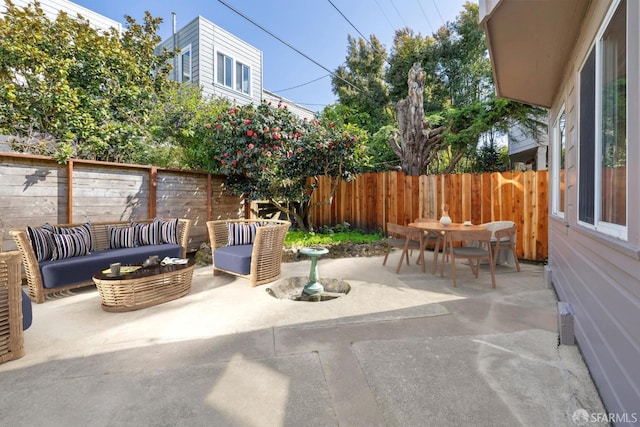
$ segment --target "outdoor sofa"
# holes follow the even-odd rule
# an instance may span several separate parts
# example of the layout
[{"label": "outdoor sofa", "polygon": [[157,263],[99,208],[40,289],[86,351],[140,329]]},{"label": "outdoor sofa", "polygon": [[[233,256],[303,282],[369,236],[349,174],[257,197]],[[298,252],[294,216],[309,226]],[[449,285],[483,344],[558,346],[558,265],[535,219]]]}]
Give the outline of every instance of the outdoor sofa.
[{"label": "outdoor sofa", "polygon": [[282,252],[287,231],[291,225],[289,221],[262,219],[227,219],[221,220],[208,221],[207,225],[212,252],[213,274],[218,275],[223,272],[249,279],[251,286],[255,286],[273,281],[281,276]]},{"label": "outdoor sofa", "polygon": [[161,219],[157,218],[131,221],[91,222],[80,224],[45,225],[41,227],[27,227],[10,232],[21,254],[28,286],[29,297],[36,303],[43,303],[47,294],[94,284],[91,277],[97,272],[109,268],[111,263],[119,262],[124,265],[139,265],[152,255],[156,255],[161,259],[165,257],[178,257],[185,258],[191,222],[189,219]]}]

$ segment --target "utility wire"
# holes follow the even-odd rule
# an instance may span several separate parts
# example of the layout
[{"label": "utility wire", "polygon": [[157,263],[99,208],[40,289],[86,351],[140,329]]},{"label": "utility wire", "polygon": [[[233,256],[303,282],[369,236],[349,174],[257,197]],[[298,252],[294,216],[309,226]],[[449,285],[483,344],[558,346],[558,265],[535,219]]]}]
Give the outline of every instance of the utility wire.
[{"label": "utility wire", "polygon": [[378,0],[375,0],[375,2],[383,15],[390,26],[394,32],[394,33],[396,32],[396,28],[393,25],[385,12],[381,6]]},{"label": "utility wire", "polygon": [[249,17],[243,13],[227,3],[223,0],[217,0],[222,4],[257,27],[285,45],[327,72],[334,77],[342,81],[359,92],[365,93],[361,89],[350,82],[339,76],[321,64],[290,44]]},{"label": "utility wire", "polygon": [[353,23],[345,16],[342,12],[332,1],[333,0],[328,0],[328,1],[334,8],[358,33],[366,42],[367,39]]},{"label": "utility wire", "polygon": [[433,34],[435,32],[433,27],[426,13],[425,12],[424,8],[423,8],[421,3],[420,0],[416,0],[422,12],[422,13],[426,20]]},{"label": "utility wire", "polygon": [[[358,33],[362,38],[372,49],[373,51],[374,47],[372,44],[355,26],[342,12],[332,1],[333,0],[328,0],[328,1],[336,10]],[[384,61],[389,65],[391,65],[385,55]]]},{"label": "utility wire", "polygon": [[329,74],[327,74],[312,80],[305,83],[300,84],[295,86],[283,89],[276,90],[273,92],[279,92],[286,91],[298,88],[309,84],[322,79],[329,76]]},{"label": "utility wire", "polygon": [[402,16],[396,6],[393,0],[390,0],[391,3],[393,7],[403,23],[404,27],[408,27],[408,26],[404,20]]},{"label": "utility wire", "polygon": [[437,5],[437,4],[435,0],[432,0],[432,1],[439,16],[441,21],[442,21],[443,25],[447,24],[446,23],[441,14]]}]

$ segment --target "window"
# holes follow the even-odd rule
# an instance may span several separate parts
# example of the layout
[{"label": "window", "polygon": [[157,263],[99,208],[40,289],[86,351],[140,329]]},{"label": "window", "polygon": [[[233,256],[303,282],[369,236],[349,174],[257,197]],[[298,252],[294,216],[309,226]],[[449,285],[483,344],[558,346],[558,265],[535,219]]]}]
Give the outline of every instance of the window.
[{"label": "window", "polygon": [[249,95],[251,86],[250,81],[250,67],[238,61],[235,62],[235,73],[234,70],[234,59],[222,53],[218,52],[216,56],[217,71],[216,72],[216,81],[217,83],[234,89],[239,92]]},{"label": "window", "polygon": [[179,80],[182,82],[190,82],[192,78],[191,72],[192,68],[191,57],[190,46],[189,49],[184,51],[181,55],[180,58],[181,79]]},{"label": "window", "polygon": [[626,85],[627,66],[626,53],[626,0],[620,0],[605,21],[605,26],[601,31],[580,72],[580,126],[578,186],[578,220],[585,225],[614,236],[626,239],[626,224],[627,179],[626,164],[627,134],[626,116],[627,112]]},{"label": "window", "polygon": [[233,59],[221,53],[217,53],[217,83],[218,83],[231,88],[233,87],[232,81],[233,77]]},{"label": "window", "polygon": [[237,90],[246,94],[250,94],[250,70],[248,66],[243,64],[239,62],[236,62],[236,90]]},{"label": "window", "polygon": [[565,161],[566,139],[566,114],[563,107],[554,125],[554,135],[553,158],[552,168],[553,186],[552,213],[557,216],[564,218],[565,206]]}]

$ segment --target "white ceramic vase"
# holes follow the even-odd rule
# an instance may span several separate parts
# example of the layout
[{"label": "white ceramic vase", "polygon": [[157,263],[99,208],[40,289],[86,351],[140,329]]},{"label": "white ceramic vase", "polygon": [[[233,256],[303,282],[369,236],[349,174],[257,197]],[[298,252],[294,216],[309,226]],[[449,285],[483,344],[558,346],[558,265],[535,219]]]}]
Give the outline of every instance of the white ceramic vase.
[{"label": "white ceramic vase", "polygon": [[442,216],[439,221],[442,225],[448,225],[452,223],[452,221],[450,217],[449,216],[447,211],[444,211]]}]

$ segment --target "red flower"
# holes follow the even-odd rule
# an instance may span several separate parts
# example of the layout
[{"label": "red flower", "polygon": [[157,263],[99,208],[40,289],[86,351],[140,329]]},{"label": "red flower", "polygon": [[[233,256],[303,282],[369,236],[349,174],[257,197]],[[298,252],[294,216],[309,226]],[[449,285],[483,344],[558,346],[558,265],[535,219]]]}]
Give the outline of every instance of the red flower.
[{"label": "red flower", "polygon": [[252,150],[252,148],[253,150],[255,146],[254,145],[254,144],[250,143],[248,146],[248,148]]},{"label": "red flower", "polygon": [[274,145],[273,149],[276,150],[278,150],[280,148],[276,145]]},{"label": "red flower", "polygon": [[334,128],[335,125],[334,122],[330,122],[329,126],[332,128]]},{"label": "red flower", "polygon": [[265,153],[267,157],[271,157],[272,155],[273,154],[269,151],[268,151]]},{"label": "red flower", "polygon": [[245,125],[249,125],[251,122],[252,121],[248,119],[244,119],[246,120],[244,121]]},{"label": "red flower", "polygon": [[293,152],[292,151],[288,151],[287,153],[287,157],[289,158],[293,156]]},{"label": "red flower", "polygon": [[216,129],[219,130],[221,129],[221,124],[216,124]]},{"label": "red flower", "polygon": [[208,123],[204,126],[207,128],[211,128],[211,124],[209,123]]},{"label": "red flower", "polygon": [[252,130],[248,130],[247,132],[247,136],[251,137],[252,135],[253,137],[253,132]]},{"label": "red flower", "polygon": [[228,154],[226,151],[224,154],[223,152],[223,157],[227,157],[228,155]]},{"label": "red flower", "polygon": [[236,160],[233,160],[232,163],[233,166],[236,166],[237,162]]},{"label": "red flower", "polygon": [[275,140],[279,140],[280,138],[280,134],[276,133],[275,134],[274,132],[273,137]]},{"label": "red flower", "polygon": [[303,151],[301,147],[298,147],[296,151],[298,152],[296,153],[302,153],[302,151]]}]

